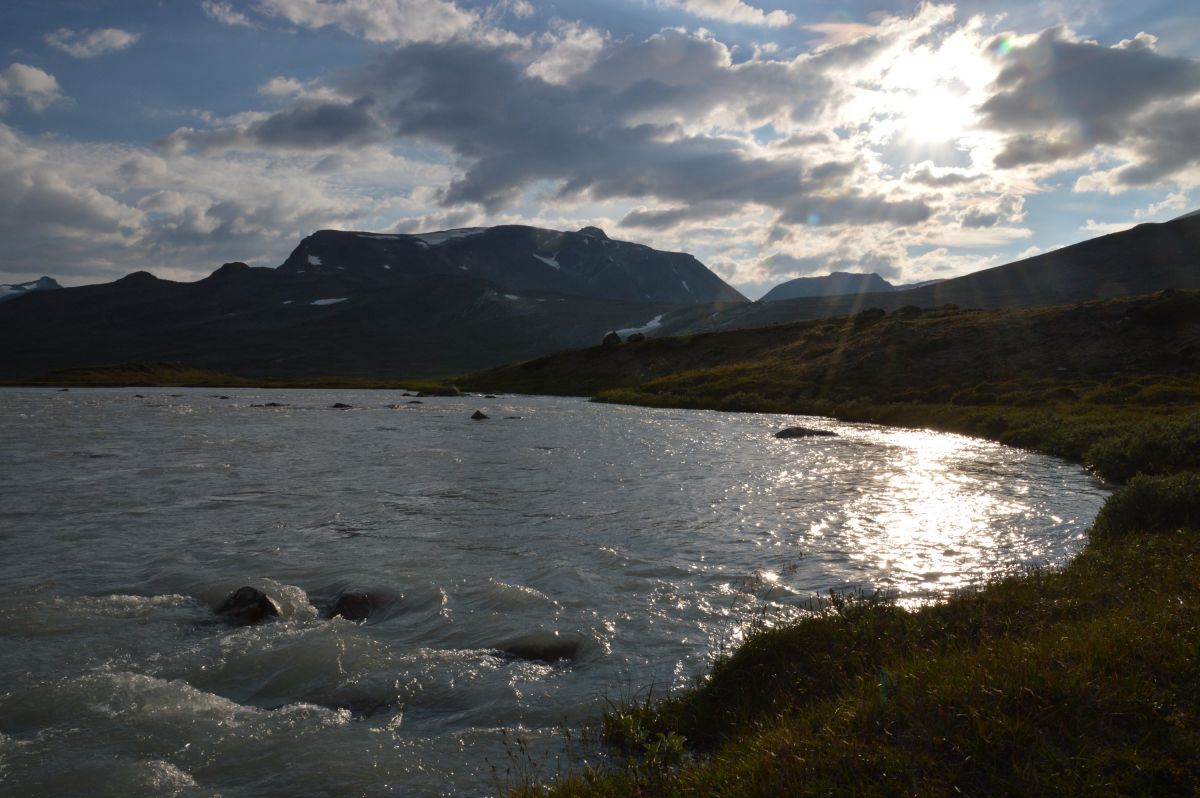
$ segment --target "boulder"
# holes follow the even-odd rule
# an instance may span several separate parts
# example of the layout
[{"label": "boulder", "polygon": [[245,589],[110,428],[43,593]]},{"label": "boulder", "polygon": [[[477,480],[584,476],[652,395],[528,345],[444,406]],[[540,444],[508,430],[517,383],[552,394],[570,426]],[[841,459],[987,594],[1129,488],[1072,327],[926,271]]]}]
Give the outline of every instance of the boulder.
[{"label": "boulder", "polygon": [[265,594],[250,586],[242,586],[232,593],[216,608],[215,613],[234,626],[243,626],[255,624],[268,619],[279,617],[281,612],[275,602]]},{"label": "boulder", "polygon": [[480,410],[477,410],[469,417],[473,420],[484,420],[490,418]]},{"label": "boulder", "polygon": [[510,640],[493,646],[493,650],[505,657],[552,663],[577,659],[584,652],[584,641],[578,637],[562,636],[555,633],[542,632]]},{"label": "boulder", "polygon": [[354,406],[339,402],[332,405],[331,406],[332,409],[352,409]]},{"label": "boulder", "polygon": [[327,615],[330,619],[340,617],[353,621],[361,621],[367,619],[379,605],[377,598],[369,593],[357,591],[350,591],[340,594],[328,611]]},{"label": "boulder", "polygon": [[833,431],[801,427],[798,426],[786,428],[775,433],[773,437],[783,439],[809,437],[833,437],[838,435]]}]

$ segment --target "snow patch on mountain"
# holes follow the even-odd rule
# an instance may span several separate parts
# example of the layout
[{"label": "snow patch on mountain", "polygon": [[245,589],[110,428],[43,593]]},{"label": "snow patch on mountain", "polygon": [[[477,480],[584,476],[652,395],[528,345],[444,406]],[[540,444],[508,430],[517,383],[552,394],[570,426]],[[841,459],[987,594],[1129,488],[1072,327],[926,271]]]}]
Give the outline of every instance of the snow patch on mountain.
[{"label": "snow patch on mountain", "polygon": [[307,259],[309,264],[315,266],[319,266],[323,263],[319,256],[311,254],[307,254]]},{"label": "snow patch on mountain", "polygon": [[643,326],[634,328],[628,328],[617,330],[617,334],[623,337],[637,333],[645,334],[660,326],[664,314],[660,314],[652,319]]},{"label": "snow patch on mountain", "polygon": [[557,252],[549,258],[533,253],[533,257],[539,260],[555,269],[561,269],[561,265],[557,262]]},{"label": "snow patch on mountain", "polygon": [[310,305],[319,306],[324,306],[331,305],[347,301],[348,297],[344,297],[340,298],[328,298],[315,300],[309,303]]},{"label": "snow patch on mountain", "polygon": [[451,239],[459,238],[476,235],[486,232],[487,228],[460,228],[437,232],[417,234],[416,238],[427,245],[432,246],[440,245]]}]

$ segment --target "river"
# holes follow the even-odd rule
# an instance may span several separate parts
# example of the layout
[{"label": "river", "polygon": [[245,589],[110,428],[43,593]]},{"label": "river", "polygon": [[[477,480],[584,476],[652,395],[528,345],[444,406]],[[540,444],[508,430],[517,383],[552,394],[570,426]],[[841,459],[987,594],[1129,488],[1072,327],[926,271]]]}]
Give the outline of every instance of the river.
[{"label": "river", "polygon": [[[0,795],[481,796],[603,757],[578,731],[614,701],[663,694],[687,685],[758,618],[770,623],[799,616],[828,590],[881,590],[914,605],[1014,568],[1063,564],[1078,552],[1108,490],[1082,467],[962,436],[786,416],[646,409],[540,397],[409,398],[397,392],[221,389],[0,389]],[[214,619],[213,608],[242,584],[263,589],[283,610],[279,621],[236,629]],[[323,609],[348,589],[372,593],[379,608],[363,623],[324,617]],[[578,656],[552,663],[502,655],[500,648],[568,642]],[[836,437],[777,440],[771,433],[796,423],[836,431]]]}]

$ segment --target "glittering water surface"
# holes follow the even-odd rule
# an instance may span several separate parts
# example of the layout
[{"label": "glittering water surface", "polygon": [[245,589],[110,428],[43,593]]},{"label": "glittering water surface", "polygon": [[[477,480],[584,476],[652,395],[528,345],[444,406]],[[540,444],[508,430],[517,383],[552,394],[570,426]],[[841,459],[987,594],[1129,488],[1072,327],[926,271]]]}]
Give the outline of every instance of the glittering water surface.
[{"label": "glittering water surface", "polygon": [[[958,436],[784,416],[652,410],[534,397],[404,399],[387,392],[144,389],[5,390],[0,399],[0,793],[26,795],[494,795],[530,768],[546,777],[597,751],[563,734],[600,714],[609,699],[677,689],[704,670],[714,653],[735,643],[751,617],[791,618],[829,588],[881,589],[915,603],[1022,564],[1061,564],[1080,548],[1106,490],[1083,470],[1057,460]],[[213,621],[212,607],[244,583],[268,591],[283,608],[283,620],[238,630]],[[579,658],[556,664],[499,657],[497,645],[554,639],[578,642]],[[365,623],[324,619],[317,609],[350,588],[374,592],[384,606]],[[838,437],[776,440],[773,431],[798,423],[837,431]],[[491,419],[468,420],[477,407]]]}]

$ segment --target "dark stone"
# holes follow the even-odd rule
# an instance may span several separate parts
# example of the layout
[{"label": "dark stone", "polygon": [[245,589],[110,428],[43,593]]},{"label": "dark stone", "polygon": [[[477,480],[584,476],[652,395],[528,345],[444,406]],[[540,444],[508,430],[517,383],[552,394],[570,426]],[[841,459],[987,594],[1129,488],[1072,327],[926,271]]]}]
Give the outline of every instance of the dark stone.
[{"label": "dark stone", "polygon": [[263,404],[252,404],[251,407],[260,408],[272,408],[289,407],[290,405],[284,403],[272,402],[268,402]]},{"label": "dark stone", "polygon": [[353,591],[340,594],[328,612],[327,618],[341,617],[353,621],[359,621],[367,619],[379,605],[377,599],[369,593]]},{"label": "dark stone", "polygon": [[645,340],[645,335],[642,333],[633,333],[627,337],[626,342],[629,343],[633,343],[640,342]]},{"label": "dark stone", "polygon": [[281,616],[279,609],[272,599],[265,594],[250,586],[244,586],[231,593],[214,612],[235,626],[252,625],[264,620]]},{"label": "dark stone", "polygon": [[508,420],[519,420],[523,417],[519,416],[506,416],[505,419]]},{"label": "dark stone", "polygon": [[604,347],[609,347],[619,345],[623,342],[621,338],[615,331],[610,331],[603,339],[601,345]]},{"label": "dark stone", "polygon": [[834,437],[838,434],[832,431],[800,427],[789,427],[775,433],[774,437],[782,439],[808,437]]},{"label": "dark stone", "polygon": [[576,660],[583,652],[583,641],[578,638],[542,633],[508,641],[494,646],[494,650],[507,657],[533,661],[552,662]]},{"label": "dark stone", "polygon": [[490,394],[486,394],[483,398],[493,399],[498,398],[494,395]]},{"label": "dark stone", "polygon": [[354,407],[348,404],[337,402],[330,407],[333,409],[351,409]]},{"label": "dark stone", "polygon": [[418,400],[410,400],[407,404],[411,405],[422,404],[424,403]]},{"label": "dark stone", "polygon": [[66,392],[70,390],[67,388],[62,388],[57,390],[60,392]]},{"label": "dark stone", "polygon": [[138,398],[143,399],[145,398],[145,396],[141,394],[136,394],[135,393],[134,398]]},{"label": "dark stone", "polygon": [[484,420],[489,418],[488,416],[479,410],[477,410],[469,417],[474,420]]}]

